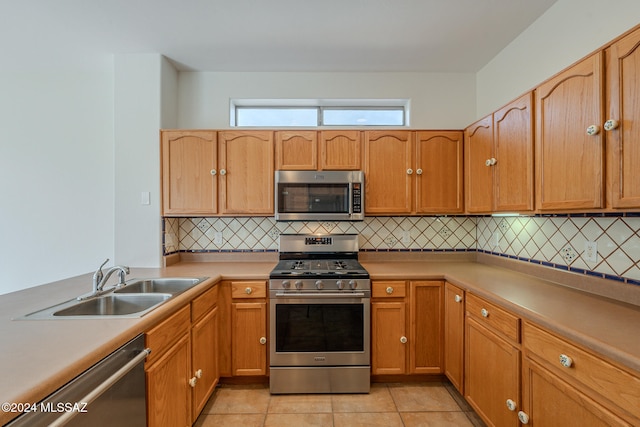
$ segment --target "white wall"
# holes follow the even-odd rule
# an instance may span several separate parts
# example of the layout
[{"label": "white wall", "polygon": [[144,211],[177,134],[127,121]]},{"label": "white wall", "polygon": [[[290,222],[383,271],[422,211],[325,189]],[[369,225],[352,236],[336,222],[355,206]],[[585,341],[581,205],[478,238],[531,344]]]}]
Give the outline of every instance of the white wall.
[{"label": "white wall", "polygon": [[[176,115],[177,73],[164,57],[158,54],[123,54],[115,56],[115,254],[117,263],[137,267],[157,267],[161,265],[160,168],[159,128],[176,126]],[[141,202],[141,192],[150,192],[150,204],[144,206]]]},{"label": "white wall", "polygon": [[31,70],[0,71],[0,294],[92,271],[106,258],[114,258],[113,234],[114,230],[113,197],[114,192],[113,125],[113,80],[111,67],[101,70]]},{"label": "white wall", "polygon": [[411,128],[450,129],[460,129],[472,121],[475,113],[475,76],[471,74],[415,73],[307,73],[267,72],[258,73],[244,72],[239,73],[221,72],[180,72],[179,77],[179,111],[178,124],[180,128],[229,128],[229,101],[233,98],[280,98],[284,99],[309,98],[411,98]]},{"label": "white wall", "polygon": [[497,109],[587,55],[606,44],[611,40],[640,23],[640,0],[560,0],[556,3],[482,69],[477,74],[477,119]]}]

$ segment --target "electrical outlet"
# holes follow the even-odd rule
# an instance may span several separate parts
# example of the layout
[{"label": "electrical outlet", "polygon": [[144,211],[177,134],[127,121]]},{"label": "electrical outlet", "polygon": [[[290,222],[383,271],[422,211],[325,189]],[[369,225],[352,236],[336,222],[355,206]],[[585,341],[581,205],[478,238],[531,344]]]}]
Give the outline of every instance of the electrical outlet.
[{"label": "electrical outlet", "polygon": [[408,230],[403,230],[402,235],[402,243],[405,244],[410,244],[411,242],[411,238],[410,231]]},{"label": "electrical outlet", "polygon": [[563,258],[567,264],[571,264],[575,259],[577,256],[577,254],[573,248],[569,245],[567,245],[560,251]]},{"label": "electrical outlet", "polygon": [[492,238],[492,246],[495,248],[499,248],[500,244],[500,233],[496,231],[496,232],[493,233]]},{"label": "electrical outlet", "polygon": [[219,245],[223,244],[223,233],[219,231],[216,231],[214,234],[214,244]]},{"label": "electrical outlet", "polygon": [[597,242],[593,241],[585,241],[584,250],[584,257],[586,261],[593,262],[597,262]]},{"label": "electrical outlet", "polygon": [[203,218],[197,225],[197,228],[204,233],[207,229],[209,229],[211,225],[210,224],[207,220]]}]

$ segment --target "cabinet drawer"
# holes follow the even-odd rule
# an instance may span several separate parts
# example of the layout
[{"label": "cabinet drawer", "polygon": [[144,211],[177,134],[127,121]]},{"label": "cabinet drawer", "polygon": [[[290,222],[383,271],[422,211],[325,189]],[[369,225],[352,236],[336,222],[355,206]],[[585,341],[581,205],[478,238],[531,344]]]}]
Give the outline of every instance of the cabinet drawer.
[{"label": "cabinet drawer", "polygon": [[402,298],[406,296],[406,281],[373,281],[372,284],[372,298]]},{"label": "cabinet drawer", "polygon": [[191,318],[192,322],[194,322],[204,315],[217,305],[218,295],[218,285],[215,286],[196,298],[192,302]]},{"label": "cabinet drawer", "polygon": [[519,325],[520,319],[514,315],[496,305],[474,295],[468,293],[466,303],[466,310],[468,314],[478,320],[482,324],[489,327],[515,341],[519,343]]},{"label": "cabinet drawer", "polygon": [[636,417],[640,417],[640,378],[625,371],[593,354],[563,340],[530,324],[525,323],[523,329],[523,344],[528,356],[531,356],[567,378],[575,380],[581,383],[589,389],[631,413]]},{"label": "cabinet drawer", "polygon": [[151,353],[147,358],[145,364],[149,365],[159,358],[173,343],[178,340],[184,335],[189,333],[190,325],[190,305],[187,305],[180,310],[146,333],[145,341],[147,347],[151,349]]},{"label": "cabinet drawer", "polygon": [[266,298],[266,281],[240,281],[238,282],[231,282],[231,291],[233,299],[260,298]]}]

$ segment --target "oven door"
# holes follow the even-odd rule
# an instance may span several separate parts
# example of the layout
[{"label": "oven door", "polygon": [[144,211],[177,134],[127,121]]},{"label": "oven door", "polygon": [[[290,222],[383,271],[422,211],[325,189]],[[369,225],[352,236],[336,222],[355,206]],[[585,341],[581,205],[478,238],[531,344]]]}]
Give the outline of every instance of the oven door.
[{"label": "oven door", "polygon": [[364,293],[317,293],[309,294],[274,292],[270,296],[270,365],[275,367],[294,366],[370,366],[370,297]]}]

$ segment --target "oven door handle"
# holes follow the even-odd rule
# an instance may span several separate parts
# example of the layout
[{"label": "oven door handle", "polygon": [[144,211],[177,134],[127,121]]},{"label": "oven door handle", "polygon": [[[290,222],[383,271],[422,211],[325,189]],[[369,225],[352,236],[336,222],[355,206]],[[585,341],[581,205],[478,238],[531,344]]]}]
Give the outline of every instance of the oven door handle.
[{"label": "oven door handle", "polygon": [[307,294],[297,293],[276,293],[275,295],[276,297],[291,298],[351,298],[358,297],[362,298],[365,297],[365,293],[359,292],[357,293],[311,293]]}]

